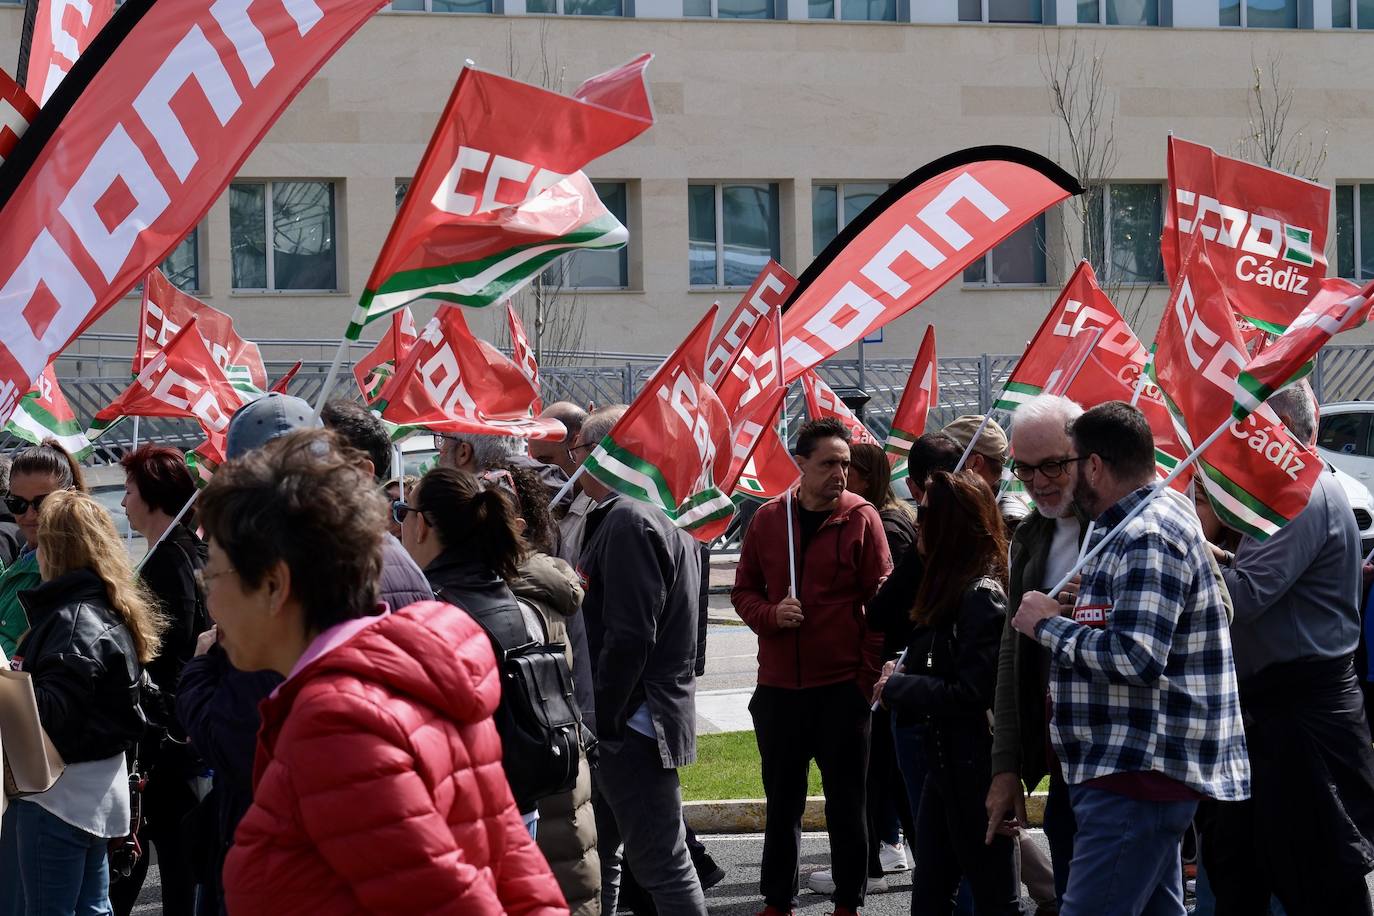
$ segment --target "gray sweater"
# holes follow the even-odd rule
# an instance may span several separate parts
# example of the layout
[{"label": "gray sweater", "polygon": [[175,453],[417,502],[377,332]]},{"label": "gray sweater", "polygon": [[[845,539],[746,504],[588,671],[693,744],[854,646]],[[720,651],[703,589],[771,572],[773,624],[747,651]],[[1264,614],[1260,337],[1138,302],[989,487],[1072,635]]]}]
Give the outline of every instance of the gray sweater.
[{"label": "gray sweater", "polygon": [[1231,633],[1237,677],[1242,681],[1273,664],[1303,659],[1329,659],[1353,654],[1360,634],[1359,589],[1361,571],[1360,538],[1349,502],[1337,479],[1329,470],[1320,475],[1305,510],[1263,543],[1246,536],[1238,547],[1233,565],[1222,572],[1235,607]]}]

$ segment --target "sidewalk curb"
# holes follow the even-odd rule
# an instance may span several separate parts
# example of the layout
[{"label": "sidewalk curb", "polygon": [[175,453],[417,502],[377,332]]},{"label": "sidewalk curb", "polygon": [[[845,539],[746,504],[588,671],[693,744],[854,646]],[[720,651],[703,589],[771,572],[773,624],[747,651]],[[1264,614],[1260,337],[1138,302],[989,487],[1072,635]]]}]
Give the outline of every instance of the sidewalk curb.
[{"label": "sidewalk curb", "polygon": [[[766,802],[761,799],[734,799],[713,801],[689,801],[683,803],[684,817],[689,826],[700,834],[750,833],[762,833],[766,818]],[[824,797],[808,797],[802,819],[802,829],[808,831],[825,831]],[[1031,827],[1042,827],[1046,795],[1043,793],[1034,793],[1027,797],[1027,816]]]}]

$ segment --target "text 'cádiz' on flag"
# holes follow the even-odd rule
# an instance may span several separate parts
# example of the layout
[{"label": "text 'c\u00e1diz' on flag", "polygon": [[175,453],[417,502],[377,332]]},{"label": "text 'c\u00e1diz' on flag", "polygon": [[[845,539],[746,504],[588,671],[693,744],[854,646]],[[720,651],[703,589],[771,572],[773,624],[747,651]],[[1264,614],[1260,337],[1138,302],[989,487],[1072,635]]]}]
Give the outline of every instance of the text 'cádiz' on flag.
[{"label": "text 'c\u00e1diz' on flag", "polygon": [[716,307],[712,306],[675,352],[658,369],[627,411],[584,461],[585,470],[607,486],[627,496],[659,507],[682,528],[691,531],[733,514],[734,504],[719,486],[727,477],[731,461],[730,422],[718,395],[702,378]]},{"label": "text 'c\u00e1diz' on flag", "polygon": [[58,85],[0,167],[0,222],[6,243],[0,247],[0,420],[7,420],[18,400],[55,356],[165,258],[200,221],[287,104],[330,57],[386,0],[315,0],[285,3],[227,3],[222,0],[125,0]]},{"label": "text 'c\u00e1diz' on flag", "polygon": [[84,434],[80,424],[58,383],[53,366],[49,365],[39,377],[32,389],[21,398],[14,412],[4,427],[5,431],[25,441],[38,444],[49,438],[54,439],[77,460],[84,460],[93,450],[93,446]]},{"label": "text 'c\u00e1diz' on flag", "polygon": [[1151,372],[1173,417],[1183,445],[1190,453],[1220,429],[1226,429],[1198,459],[1195,480],[1201,481],[1218,516],[1229,526],[1263,541],[1303,510],[1324,464],[1310,447],[1294,438],[1271,408],[1261,403],[1238,420],[1232,414],[1242,389],[1236,376],[1247,367],[1244,343],[1222,283],[1208,257],[1211,246],[1196,236],[1186,251],[1158,330]]},{"label": "text 'c\u00e1diz' on flag", "polygon": [[917,306],[967,266],[1051,206],[1084,191],[1075,179],[1061,168],[1040,155],[1016,147],[990,146],[963,150],[935,160],[896,183],[844,227],[801,276],[783,314],[784,382],[792,382],[807,370]]},{"label": "text 'c\u00e1diz' on flag", "polygon": [[571,97],[468,66],[462,70],[436,130],[407,191],[346,333],[354,341],[368,322],[423,297],[483,308],[509,297],[563,253],[581,248],[608,249],[622,247],[628,240],[627,230],[602,204],[581,168],[633,139],[653,124],[653,113],[644,73],[652,55],[645,54],[621,67],[586,81]]}]

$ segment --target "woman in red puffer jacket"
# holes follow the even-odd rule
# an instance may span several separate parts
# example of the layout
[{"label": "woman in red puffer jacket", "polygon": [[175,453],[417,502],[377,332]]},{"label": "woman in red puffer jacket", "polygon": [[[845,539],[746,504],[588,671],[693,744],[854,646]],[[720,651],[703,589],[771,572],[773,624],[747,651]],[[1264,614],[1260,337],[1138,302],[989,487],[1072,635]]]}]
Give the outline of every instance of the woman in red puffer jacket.
[{"label": "woman in red puffer jacket", "polygon": [[211,552],[202,576],[223,647],[236,668],[278,670],[287,680],[264,702],[255,769],[253,805],[241,821],[223,871],[226,901],[230,914],[567,914],[567,907],[546,862],[521,822],[501,765],[501,744],[491,718],[501,689],[489,640],[476,623],[455,607],[428,601],[391,614],[375,597],[386,511],[379,492],[358,468],[360,458],[323,430],[292,433],[219,469],[201,502]]}]

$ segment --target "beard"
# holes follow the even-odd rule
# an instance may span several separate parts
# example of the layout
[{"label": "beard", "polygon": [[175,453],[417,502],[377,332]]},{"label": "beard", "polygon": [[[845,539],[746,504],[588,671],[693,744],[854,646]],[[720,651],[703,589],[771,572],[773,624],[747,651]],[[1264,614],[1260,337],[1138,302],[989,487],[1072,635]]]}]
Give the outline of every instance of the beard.
[{"label": "beard", "polygon": [[1083,474],[1079,474],[1075,483],[1072,494],[1072,503],[1078,507],[1088,518],[1095,518],[1100,512],[1098,511],[1099,495],[1095,489],[1090,485]]}]

